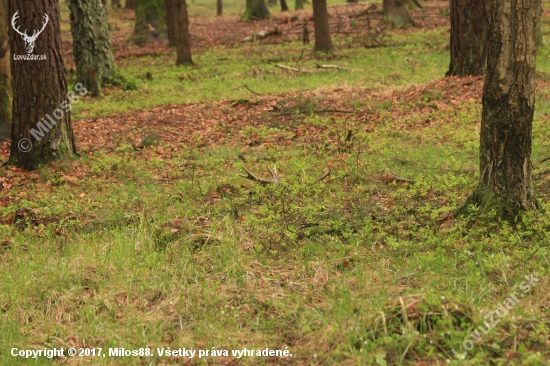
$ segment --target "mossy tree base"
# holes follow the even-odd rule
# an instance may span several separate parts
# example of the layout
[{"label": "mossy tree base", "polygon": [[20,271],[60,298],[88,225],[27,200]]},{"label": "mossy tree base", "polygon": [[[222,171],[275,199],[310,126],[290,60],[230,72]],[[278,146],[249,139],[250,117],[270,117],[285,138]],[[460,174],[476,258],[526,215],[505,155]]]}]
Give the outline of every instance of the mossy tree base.
[{"label": "mossy tree base", "polygon": [[408,10],[407,0],[383,0],[383,16],[382,23],[387,24],[393,27],[403,29],[407,28],[410,26],[418,27],[418,25],[411,17]]},{"label": "mossy tree base", "polygon": [[241,18],[241,21],[247,21],[263,19],[267,19],[271,18],[270,12],[265,3],[265,0],[246,0],[246,7],[245,12]]}]

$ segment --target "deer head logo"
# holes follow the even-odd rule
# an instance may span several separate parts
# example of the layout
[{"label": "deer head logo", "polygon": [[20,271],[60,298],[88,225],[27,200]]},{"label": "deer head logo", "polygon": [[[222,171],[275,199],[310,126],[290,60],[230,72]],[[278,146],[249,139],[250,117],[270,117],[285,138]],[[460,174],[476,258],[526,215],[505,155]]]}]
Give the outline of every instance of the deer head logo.
[{"label": "deer head logo", "polygon": [[44,21],[43,26],[41,30],[34,30],[32,36],[27,35],[27,29],[23,32],[19,31],[19,27],[16,27],[16,21],[19,17],[19,13],[18,11],[13,15],[11,24],[14,30],[19,34],[20,34],[25,42],[25,47],[28,54],[32,53],[35,45],[36,40],[45,28],[48,23],[49,19],[47,14],[44,15]]}]

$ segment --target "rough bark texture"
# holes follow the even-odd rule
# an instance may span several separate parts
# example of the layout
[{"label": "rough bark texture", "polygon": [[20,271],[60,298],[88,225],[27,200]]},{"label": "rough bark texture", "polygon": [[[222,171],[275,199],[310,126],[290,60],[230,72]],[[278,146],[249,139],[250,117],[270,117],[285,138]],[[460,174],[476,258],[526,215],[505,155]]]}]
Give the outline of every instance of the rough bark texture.
[{"label": "rough bark texture", "polygon": [[[67,103],[67,85],[64,65],[62,56],[63,52],[60,30],[58,0],[11,0],[10,9],[11,15],[20,10],[18,22],[22,29],[40,29],[43,21],[43,14],[49,15],[49,22],[37,39],[33,51],[35,55],[45,55],[48,60],[12,60],[11,72],[13,85],[18,85],[13,91],[13,108],[12,119],[13,123],[10,161],[18,166],[29,169],[54,157],[63,159],[68,158],[76,154],[76,150],[72,128],[70,111],[64,107],[63,103]],[[10,30],[10,46],[12,55],[27,55],[25,43],[20,35]],[[46,132],[42,129],[44,134],[38,141],[31,133],[32,129],[36,129],[39,122],[44,126],[43,120],[47,115],[51,116],[60,115]],[[29,146],[24,138],[34,145],[28,152],[24,152]]]},{"label": "rough bark texture", "polygon": [[99,96],[101,93],[101,88],[104,83],[109,81],[112,77],[115,69],[114,58],[112,53],[110,32],[105,8],[99,0],[70,0],[70,11],[71,31],[73,38],[73,52],[76,69],[77,82],[82,83],[87,89],[91,90],[94,96]]},{"label": "rough bark texture", "polygon": [[223,14],[223,4],[222,0],[217,0],[217,16],[222,16]]},{"label": "rough bark texture", "polygon": [[10,70],[10,57],[8,31],[9,18],[8,11],[8,0],[0,0],[0,138],[11,137],[11,104],[12,98],[11,93]]},{"label": "rough bark texture", "polygon": [[285,0],[280,0],[281,6],[281,11],[289,11],[288,4],[287,6],[287,1]]},{"label": "rough bark texture", "polygon": [[[535,78],[537,11],[541,4],[540,0],[492,0],[487,71],[482,100],[483,106],[480,139],[480,182],[475,192],[465,204],[477,204],[482,213],[494,212],[497,217],[512,221],[521,211],[534,209],[538,206],[534,196],[531,178],[531,162],[532,124],[535,102]],[[465,205],[459,212],[464,210]]]},{"label": "rough bark texture", "polygon": [[135,10],[137,8],[138,0],[126,0],[125,5],[125,9],[130,9]]},{"label": "rough bark texture", "polygon": [[295,0],[295,10],[299,10],[304,9],[304,1],[302,0]]},{"label": "rough bark texture", "polygon": [[407,4],[407,0],[383,0],[383,22],[391,25],[397,28],[406,28],[410,25],[417,26],[413,19],[409,15]]},{"label": "rough bark texture", "polygon": [[139,0],[136,10],[136,15],[134,31],[131,37],[131,41],[137,43],[141,43],[153,40],[155,38],[167,39],[166,12],[164,0]]},{"label": "rough bark texture", "polygon": [[176,41],[176,20],[177,16],[176,5],[176,0],[165,0],[166,18],[167,32],[168,42],[170,47],[176,46],[177,42]]},{"label": "rough bark texture", "polygon": [[333,51],[334,49],[331,39],[330,31],[329,26],[329,20],[327,8],[326,0],[313,0],[314,31],[315,35],[315,51],[323,52],[328,53]]},{"label": "rough bark texture", "polygon": [[173,0],[176,4],[175,15],[176,13],[175,22],[176,26],[177,58],[176,63],[177,65],[184,64],[193,64],[190,48],[189,26],[187,6],[185,0]]},{"label": "rough bark texture", "polygon": [[271,15],[265,3],[265,0],[246,0],[246,7],[245,12],[240,21],[247,21],[261,19],[267,19],[271,17]]},{"label": "rough bark texture", "polygon": [[490,16],[490,0],[450,0],[451,24],[450,51],[451,60],[447,76],[454,75],[481,75],[485,73],[486,65],[488,44],[487,39],[489,34]]}]

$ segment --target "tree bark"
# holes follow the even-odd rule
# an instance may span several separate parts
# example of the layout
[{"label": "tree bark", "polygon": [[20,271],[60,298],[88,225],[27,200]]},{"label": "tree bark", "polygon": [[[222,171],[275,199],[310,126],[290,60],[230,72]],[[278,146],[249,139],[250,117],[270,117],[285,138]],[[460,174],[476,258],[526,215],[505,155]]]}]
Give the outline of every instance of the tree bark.
[{"label": "tree bark", "polygon": [[11,114],[12,104],[10,68],[10,59],[8,29],[9,19],[8,0],[0,0],[0,138],[6,138],[11,136]]},{"label": "tree bark", "polygon": [[262,19],[267,19],[271,17],[269,10],[265,4],[265,0],[246,0],[246,7],[245,12],[240,21],[246,21]]},{"label": "tree bark", "polygon": [[287,6],[287,1],[285,0],[280,0],[281,6],[281,10],[282,12],[287,11],[289,11],[288,4]]},{"label": "tree bark", "polygon": [[300,10],[304,9],[304,1],[302,0],[295,0],[295,10]]},{"label": "tree bark", "polygon": [[169,47],[176,46],[177,42],[176,41],[176,21],[177,17],[176,2],[178,0],[165,0],[166,18],[167,31],[167,35]]},{"label": "tree bark", "polygon": [[459,214],[464,212],[469,203],[478,205],[481,214],[495,214],[497,218],[513,221],[520,212],[534,209],[538,206],[534,195],[531,178],[531,159],[532,125],[535,103],[535,80],[537,13],[541,0],[492,0],[491,9],[491,23],[488,42],[489,46],[486,76],[482,101],[483,105],[480,138],[480,178],[479,185],[463,207],[458,210]]},{"label": "tree bark", "polygon": [[113,76],[115,67],[111,44],[111,38],[105,8],[99,0],[70,0],[70,13],[71,31],[73,38],[73,52],[76,69],[77,82],[81,83],[88,89],[92,91],[92,95],[98,97],[101,93],[102,85],[110,80]]},{"label": "tree bark", "polygon": [[[38,30],[44,25],[46,13],[49,18],[42,32],[38,37],[31,52],[20,35],[13,30],[10,33],[10,48],[14,59],[11,65],[12,83],[18,87],[13,89],[12,129],[12,141],[10,153],[10,161],[19,167],[30,169],[53,158],[65,159],[76,155],[76,148],[72,127],[69,100],[76,104],[78,96],[67,92],[67,85],[62,53],[63,55],[60,27],[59,5],[57,0],[11,0],[10,13],[20,12],[17,24],[21,29]],[[40,59],[31,61],[20,58],[32,54]],[[85,94],[85,89],[75,88]]]},{"label": "tree bark", "polygon": [[315,45],[314,47],[315,51],[329,53],[333,51],[334,49],[331,38],[328,19],[329,19],[327,8],[326,0],[313,0],[314,34],[315,32]]},{"label": "tree bark", "polygon": [[407,4],[407,0],[383,0],[383,22],[391,25],[397,28],[406,28],[410,25],[417,27],[417,25],[414,21],[410,16],[408,10]]},{"label": "tree bark", "polygon": [[176,16],[175,20],[176,28],[177,56],[176,65],[185,64],[193,64],[190,47],[189,26],[187,6],[185,0],[174,0],[176,3]]},{"label": "tree bark", "polygon": [[451,20],[450,54],[451,60],[447,76],[454,75],[481,75],[485,73],[487,57],[490,13],[490,0],[450,0]]},{"label": "tree bark", "polygon": [[167,39],[166,13],[165,4],[164,0],[139,0],[136,10],[136,15],[134,31],[131,37],[131,41],[135,43],[142,43],[150,41],[156,38]]},{"label": "tree bark", "polygon": [[217,16],[222,16],[223,14],[223,4],[222,0],[217,0]]},{"label": "tree bark", "polygon": [[130,9],[135,10],[137,8],[138,0],[126,0],[125,5],[125,9]]}]

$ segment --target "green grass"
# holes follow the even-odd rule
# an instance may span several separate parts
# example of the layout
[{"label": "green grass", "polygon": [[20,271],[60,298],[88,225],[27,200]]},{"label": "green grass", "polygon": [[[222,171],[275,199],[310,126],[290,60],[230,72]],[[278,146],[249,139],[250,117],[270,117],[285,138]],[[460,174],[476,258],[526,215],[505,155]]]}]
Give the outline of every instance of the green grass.
[{"label": "green grass", "polygon": [[[0,177],[10,180],[12,188],[0,193],[0,262],[0,365],[48,365],[66,362],[61,359],[22,360],[11,357],[10,348],[96,347],[153,348],[154,357],[71,358],[68,363],[142,365],[181,364],[185,359],[156,357],[156,347],[210,349],[289,349],[294,356],[285,359],[245,358],[238,364],[403,365],[434,364],[469,365],[548,365],[548,263],[550,234],[547,163],[537,163],[548,155],[546,147],[550,138],[548,89],[539,90],[533,133],[534,184],[544,210],[525,214],[517,223],[479,224],[473,216],[446,221],[443,216],[462,203],[477,183],[480,100],[462,102],[449,108],[446,90],[429,89],[411,100],[382,98],[383,93],[400,90],[402,98],[418,84],[424,84],[443,77],[448,61],[445,29],[392,36],[394,42],[406,45],[371,50],[358,47],[344,48],[346,40],[338,39],[338,59],[328,61],[357,71],[290,75],[274,67],[269,59],[292,66],[303,48],[297,44],[208,49],[194,55],[198,68],[173,67],[174,57],[149,57],[119,61],[121,72],[138,83],[135,92],[113,88],[103,100],[84,99],[78,106],[77,115],[86,117],[128,112],[164,104],[252,98],[247,90],[232,90],[243,84],[262,94],[282,93],[281,100],[296,107],[282,111],[291,115],[286,122],[266,113],[260,124],[239,126],[232,144],[218,146],[171,146],[160,138],[136,151],[121,137],[117,149],[85,155],[77,161],[42,167],[20,186],[18,172],[0,166]],[[486,321],[485,314],[497,308],[534,271],[541,280],[488,334],[482,334],[465,360],[455,359],[452,350],[463,353],[463,342]],[[284,93],[302,90],[332,89],[351,86],[370,88],[378,100],[343,94],[341,99],[356,112],[341,117],[315,113],[323,99]],[[265,164],[277,166],[281,184],[264,186],[238,176],[242,164],[262,177],[268,177]],[[548,45],[539,51],[538,71],[543,74],[549,72]],[[234,357],[196,359],[197,364],[232,361]],[[313,67],[313,56],[306,54],[301,67]],[[170,159],[158,151],[175,148]],[[403,57],[419,61],[414,70]],[[359,113],[367,108],[372,112],[363,120]],[[254,138],[263,142],[258,146],[247,145]],[[317,181],[330,166],[330,176]],[[153,72],[152,82],[140,77]]]}]

